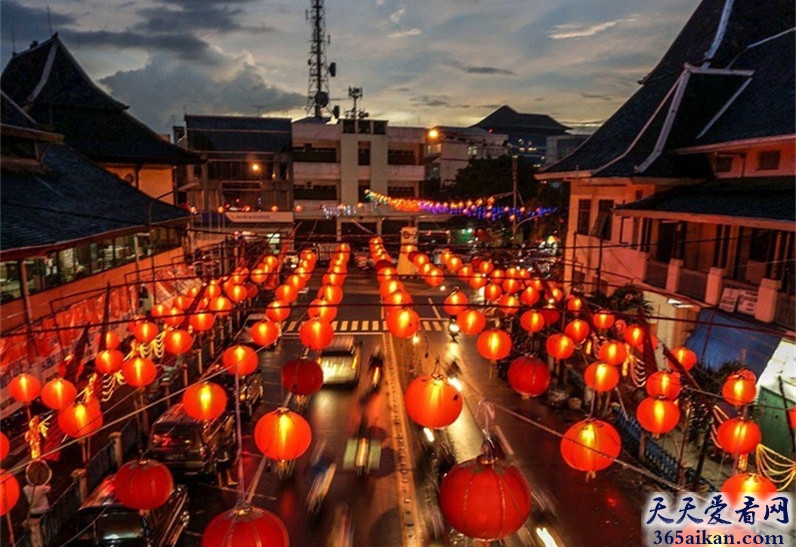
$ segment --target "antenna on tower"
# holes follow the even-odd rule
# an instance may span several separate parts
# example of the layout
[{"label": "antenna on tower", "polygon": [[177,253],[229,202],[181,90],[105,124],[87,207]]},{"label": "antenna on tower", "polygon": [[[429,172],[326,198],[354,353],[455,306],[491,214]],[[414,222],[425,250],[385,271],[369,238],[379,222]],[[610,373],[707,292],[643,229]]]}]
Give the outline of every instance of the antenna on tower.
[{"label": "antenna on tower", "polygon": [[325,24],[325,15],[324,0],[311,0],[311,9],[305,12],[305,16],[310,22],[312,26],[312,38],[310,42],[310,56],[308,60],[309,70],[307,114],[323,120],[323,113],[328,111],[330,97],[329,86],[329,78],[336,76],[336,64],[327,62],[325,47],[330,43],[330,36],[326,35]]}]

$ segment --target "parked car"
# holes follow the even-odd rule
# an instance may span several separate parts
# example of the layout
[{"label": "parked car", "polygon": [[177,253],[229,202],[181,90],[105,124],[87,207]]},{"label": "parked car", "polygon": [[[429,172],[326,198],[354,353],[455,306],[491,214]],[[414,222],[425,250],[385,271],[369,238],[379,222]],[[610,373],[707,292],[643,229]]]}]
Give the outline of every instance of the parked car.
[{"label": "parked car", "polygon": [[[267,320],[267,316],[262,313],[253,313],[248,315],[241,328],[236,335],[232,343],[235,345],[246,345],[258,351],[262,347],[254,342],[251,335],[250,330],[253,325],[260,321]],[[277,342],[264,348],[270,352],[275,349],[278,342]]]},{"label": "parked car", "polygon": [[189,474],[215,474],[219,465],[233,458],[236,448],[236,431],[234,414],[226,412],[214,420],[200,421],[187,415],[182,404],[176,404],[170,408],[155,421],[150,431],[148,456],[165,464],[175,473]]},{"label": "parked car", "polygon": [[176,485],[171,495],[165,504],[151,511],[138,511],[122,505],[115,496],[114,475],[105,478],[80,507],[76,514],[68,520],[60,535],[60,539],[52,545],[79,547],[111,546],[138,547],[175,547],[188,523],[189,515],[187,508],[188,495],[185,485]]},{"label": "parked car", "polygon": [[[262,374],[258,371],[253,372],[255,373],[239,376],[239,397],[241,410],[248,418],[252,417],[255,409],[262,399],[264,393],[263,380]],[[219,365],[215,365],[206,372],[206,377],[210,377],[209,381],[217,383],[225,389],[228,397],[227,409],[234,412],[235,404],[236,389],[235,382],[235,375],[224,372],[219,373],[222,367]]]},{"label": "parked car", "polygon": [[323,371],[324,385],[341,384],[358,385],[360,372],[360,344],[356,342],[353,336],[346,335],[344,336],[336,336],[332,343],[321,351],[318,361]]}]

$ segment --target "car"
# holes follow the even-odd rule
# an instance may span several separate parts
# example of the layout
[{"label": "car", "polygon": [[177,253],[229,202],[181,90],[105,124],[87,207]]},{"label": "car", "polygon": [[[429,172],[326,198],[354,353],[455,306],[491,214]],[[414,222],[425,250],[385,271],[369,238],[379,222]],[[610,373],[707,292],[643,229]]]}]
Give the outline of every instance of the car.
[{"label": "car", "polygon": [[176,485],[166,503],[155,509],[148,511],[139,511],[122,505],[115,495],[114,474],[105,478],[84,502],[73,517],[69,519],[61,531],[59,540],[52,544],[73,547],[116,546],[133,547],[175,547],[189,521],[189,514],[187,510],[188,495],[185,485]]},{"label": "car", "polygon": [[[258,313],[253,313],[248,315],[241,328],[238,332],[233,340],[233,345],[246,345],[257,351],[262,347],[254,342],[251,335],[251,327],[258,322],[268,320],[266,314]],[[278,343],[278,339],[275,343],[264,348],[269,351],[273,351],[276,347]]]},{"label": "car", "polygon": [[323,385],[346,384],[353,386],[358,385],[360,372],[360,350],[361,344],[356,342],[353,336],[345,335],[343,336],[335,336],[331,344],[322,350],[318,358],[318,362],[323,372]]},{"label": "car", "polygon": [[157,419],[151,428],[147,453],[150,457],[167,465],[172,472],[186,475],[215,474],[220,464],[230,461],[236,452],[236,431],[234,415],[229,412],[224,412],[216,419],[203,421],[197,420],[187,415],[182,404],[180,403],[172,406]]},{"label": "car", "polygon": [[[249,420],[253,415],[256,407],[262,399],[264,393],[263,380],[262,374],[256,371],[254,373],[240,376],[238,382],[239,398],[241,410]],[[235,406],[235,398],[236,394],[235,375],[223,372],[221,365],[216,365],[208,369],[204,377],[209,381],[217,383],[223,387],[228,397],[227,409],[234,412]]]}]

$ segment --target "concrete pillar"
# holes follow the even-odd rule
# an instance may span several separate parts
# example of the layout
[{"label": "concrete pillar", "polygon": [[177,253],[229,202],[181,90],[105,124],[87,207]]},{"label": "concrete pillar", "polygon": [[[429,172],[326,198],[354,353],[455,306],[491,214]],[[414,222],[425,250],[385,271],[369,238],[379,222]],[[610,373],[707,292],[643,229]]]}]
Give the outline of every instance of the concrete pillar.
[{"label": "concrete pillar", "polygon": [[109,439],[113,446],[113,451],[115,463],[117,468],[121,467],[124,463],[123,458],[124,454],[120,432],[113,432],[109,434]]},{"label": "concrete pillar", "polygon": [[24,528],[28,529],[28,536],[31,547],[44,547],[43,538],[40,523],[40,518],[28,518],[23,523]]},{"label": "concrete pillar", "polygon": [[679,288],[681,273],[684,263],[683,259],[671,259],[668,266],[666,284],[666,290],[673,293],[678,292]]},{"label": "concrete pillar", "polygon": [[81,504],[87,499],[88,495],[87,473],[85,469],[75,469],[71,474],[72,480],[78,485],[78,489],[79,503]]},{"label": "concrete pillar", "polygon": [[376,223],[376,231],[377,235],[381,236],[383,232],[383,219],[381,218],[377,218]]},{"label": "concrete pillar", "polygon": [[342,219],[338,217],[336,220],[336,241],[340,242],[341,240],[342,242]]},{"label": "concrete pillar", "polygon": [[718,268],[714,267],[709,270],[707,279],[705,299],[706,302],[711,305],[718,305],[721,300],[721,297],[723,289],[723,281],[726,271],[724,268]]},{"label": "concrete pillar", "polygon": [[781,281],[766,278],[762,278],[758,291],[757,302],[755,308],[755,319],[767,323],[773,322],[775,315],[778,297],[778,293],[781,286]]}]

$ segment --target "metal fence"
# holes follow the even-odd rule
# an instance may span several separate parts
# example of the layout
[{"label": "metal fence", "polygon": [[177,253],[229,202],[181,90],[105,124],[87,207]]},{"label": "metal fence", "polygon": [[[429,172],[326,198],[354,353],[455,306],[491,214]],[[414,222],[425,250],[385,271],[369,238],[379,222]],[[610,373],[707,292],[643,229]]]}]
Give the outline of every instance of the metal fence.
[{"label": "metal fence", "polygon": [[654,260],[648,260],[647,262],[646,273],[644,281],[651,285],[663,288],[665,289],[668,272],[668,263],[659,262]]},{"label": "metal fence", "polygon": [[40,518],[40,528],[43,547],[56,547],[56,541],[61,530],[64,524],[73,518],[80,506],[79,491],[78,483],[73,482],[50,507],[50,509]]},{"label": "metal fence", "polygon": [[131,450],[139,448],[140,436],[138,420],[133,419],[127,421],[121,430],[121,440],[122,454],[124,455],[128,454]]},{"label": "metal fence", "polygon": [[91,459],[86,467],[87,490],[91,492],[97,487],[104,477],[112,471],[116,469],[116,463],[113,443],[108,443],[99,450]]}]

